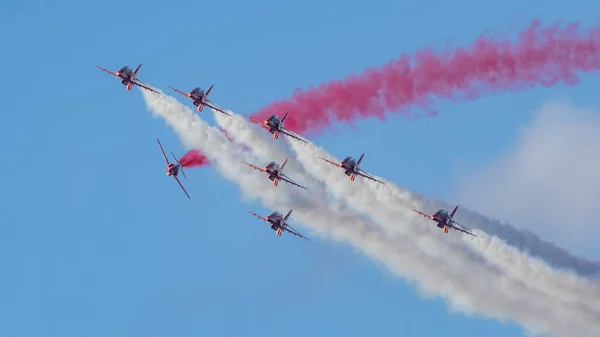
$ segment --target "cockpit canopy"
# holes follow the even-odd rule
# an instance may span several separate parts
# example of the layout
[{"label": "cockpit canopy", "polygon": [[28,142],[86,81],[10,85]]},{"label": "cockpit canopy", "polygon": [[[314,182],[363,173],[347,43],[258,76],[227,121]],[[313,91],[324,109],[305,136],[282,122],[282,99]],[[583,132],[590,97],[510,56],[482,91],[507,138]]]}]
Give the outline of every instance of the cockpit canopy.
[{"label": "cockpit canopy", "polygon": [[354,158],[353,158],[350,156],[346,157],[343,161],[345,163],[349,163],[354,162]]},{"label": "cockpit canopy", "polygon": [[124,66],[118,71],[121,73],[132,72],[132,69],[128,66]]},{"label": "cockpit canopy", "polygon": [[269,121],[279,121],[279,117],[277,115],[273,115],[269,117],[268,120]]},{"label": "cockpit canopy", "polygon": [[441,214],[446,214],[447,216],[448,212],[444,209],[438,209],[440,210],[436,211],[435,215],[438,216],[443,215]]},{"label": "cockpit canopy", "polygon": [[274,211],[271,215],[271,217],[276,218],[281,218],[282,216],[282,214],[277,211]]},{"label": "cockpit canopy", "polygon": [[199,87],[197,87],[193,89],[192,92],[196,94],[201,93],[203,93],[203,90]]},{"label": "cockpit canopy", "polygon": [[270,167],[274,167],[278,165],[275,161],[272,161],[266,166]]}]

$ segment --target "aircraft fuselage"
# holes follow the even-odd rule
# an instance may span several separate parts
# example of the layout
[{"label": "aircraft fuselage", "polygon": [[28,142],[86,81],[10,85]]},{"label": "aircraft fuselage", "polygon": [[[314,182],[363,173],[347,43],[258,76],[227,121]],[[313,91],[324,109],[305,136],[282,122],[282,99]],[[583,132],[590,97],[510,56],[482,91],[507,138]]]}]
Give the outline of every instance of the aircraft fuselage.
[{"label": "aircraft fuselage", "polygon": [[267,174],[268,173],[270,177],[279,178],[280,174],[280,170],[278,165],[274,166],[267,166],[265,169]]},{"label": "aircraft fuselage", "polygon": [[206,95],[203,90],[199,88],[196,88],[194,89],[188,93],[188,98],[189,96],[192,100],[192,104],[198,108],[197,110],[200,112],[203,110],[203,107],[206,102]]},{"label": "aircraft fuselage", "polygon": [[444,229],[444,231],[446,234],[448,230],[447,228],[452,220],[449,215],[445,210],[441,209],[440,208],[433,216],[433,220],[437,222],[437,227]]},{"label": "aircraft fuselage", "polygon": [[122,79],[122,83],[126,84],[127,83],[133,81],[135,78],[135,76],[132,69],[126,66],[127,67],[123,67],[118,71],[117,71],[116,75]]},{"label": "aircraft fuselage", "polygon": [[268,172],[269,176],[269,179],[272,181],[276,179],[280,179],[280,175],[278,171],[274,171],[276,172]]},{"label": "aircraft fuselage", "polygon": [[342,161],[340,165],[345,171],[344,173],[348,176],[351,176],[356,174],[357,170],[357,166],[356,161],[352,158],[347,158]]},{"label": "aircraft fuselage", "polygon": [[166,173],[167,175],[172,176],[177,176],[181,168],[181,164],[176,164],[170,163],[168,166]]},{"label": "aircraft fuselage", "polygon": [[270,132],[273,133],[280,130],[281,126],[281,122],[278,116],[274,115],[270,117],[263,123],[270,128]]},{"label": "aircraft fuselage", "polygon": [[191,97],[193,101],[193,104],[196,106],[200,104],[205,103],[205,98],[207,98],[203,95],[195,95],[191,96]]},{"label": "aircraft fuselage", "polygon": [[280,217],[268,217],[268,221],[271,225],[270,226],[271,229],[275,231],[277,236],[281,236],[281,235],[283,231],[283,227],[282,222],[283,224],[283,219]]}]

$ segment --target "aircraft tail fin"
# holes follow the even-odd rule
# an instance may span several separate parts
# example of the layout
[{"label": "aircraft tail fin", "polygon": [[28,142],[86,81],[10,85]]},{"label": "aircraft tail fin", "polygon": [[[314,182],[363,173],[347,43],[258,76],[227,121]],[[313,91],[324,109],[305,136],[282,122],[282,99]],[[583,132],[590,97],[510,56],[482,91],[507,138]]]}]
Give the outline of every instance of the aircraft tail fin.
[{"label": "aircraft tail fin", "polygon": [[142,65],[143,64],[139,64],[139,65],[134,72],[134,75],[137,75]]},{"label": "aircraft tail fin", "polygon": [[358,167],[361,163],[365,154],[364,152],[360,157],[357,162],[357,165]]},{"label": "aircraft tail fin", "polygon": [[210,93],[214,85],[211,85],[209,89],[207,91],[205,95],[208,97],[208,96]]},{"label": "aircraft tail fin", "polygon": [[184,171],[183,166],[182,164],[181,166],[181,163],[173,153],[171,152],[172,155],[175,160],[179,165],[180,163],[180,170],[184,177],[184,179],[188,180],[187,179],[187,178]]},{"label": "aircraft tail fin", "polygon": [[452,212],[451,211],[450,217],[453,218],[459,206],[457,205]]},{"label": "aircraft tail fin", "polygon": [[280,171],[283,171],[284,167],[285,167],[288,161],[287,157],[286,159],[283,163],[280,168]]},{"label": "aircraft tail fin", "polygon": [[289,112],[286,112],[286,113],[282,119],[281,120],[281,124],[283,125],[285,121],[289,114]]},{"label": "aircraft tail fin", "polygon": [[285,221],[287,221],[291,214],[293,210],[294,209],[290,209],[290,210],[284,218]]}]

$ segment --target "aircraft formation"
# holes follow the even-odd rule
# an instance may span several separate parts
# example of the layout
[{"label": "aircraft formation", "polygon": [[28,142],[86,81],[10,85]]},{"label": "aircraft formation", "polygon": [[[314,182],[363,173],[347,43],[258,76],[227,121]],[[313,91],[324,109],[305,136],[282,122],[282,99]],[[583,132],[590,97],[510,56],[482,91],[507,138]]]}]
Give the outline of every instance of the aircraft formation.
[{"label": "aircraft formation", "polygon": [[[249,120],[261,126],[271,133],[273,139],[278,139],[281,133],[302,142],[309,143],[283,125],[289,114],[285,113],[282,118],[274,114],[262,122],[251,116],[246,115]],[[438,209],[434,214],[430,215],[415,209],[413,211],[435,222],[437,227],[441,228],[444,233],[448,233],[450,228],[476,237],[476,235],[462,228],[463,226],[453,220],[459,206],[456,206],[450,214],[444,209]],[[378,183],[384,184],[359,167],[365,155],[364,152],[357,160],[350,155],[339,163],[320,157],[319,158],[332,165],[341,168],[350,181],[355,181],[356,176],[360,176]],[[266,217],[261,216],[253,212],[247,211],[252,215],[268,223],[278,237],[285,231],[299,237],[310,240],[298,232],[287,222],[293,210],[291,209],[284,217],[279,211],[274,211]],[[307,188],[295,182],[283,172],[288,160],[287,158],[280,166],[276,161],[272,161],[263,168],[244,161],[243,163],[266,174],[274,187],[278,186],[279,180],[307,190]],[[191,99],[198,112],[202,112],[203,108],[207,106],[231,117],[231,114],[225,111],[207,98],[215,85],[211,85],[205,93],[199,86],[186,93],[169,86],[169,88],[182,95]],[[121,67],[116,73],[101,67],[97,66],[101,70],[118,78],[128,91],[135,85],[158,94],[158,92],[139,80],[137,76],[142,65],[141,63],[134,71],[128,66]],[[186,162],[182,162],[171,152],[175,162],[170,163],[158,138],[157,139],[158,144],[167,166],[166,174],[174,178],[189,199],[191,198],[178,177],[180,172],[186,180],[183,168]]]}]

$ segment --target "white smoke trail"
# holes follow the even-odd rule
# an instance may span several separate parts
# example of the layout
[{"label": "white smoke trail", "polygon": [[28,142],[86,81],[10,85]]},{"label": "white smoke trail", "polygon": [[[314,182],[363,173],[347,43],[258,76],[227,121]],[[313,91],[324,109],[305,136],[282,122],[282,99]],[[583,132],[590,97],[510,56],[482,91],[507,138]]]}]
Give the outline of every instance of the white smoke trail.
[{"label": "white smoke trail", "polygon": [[185,145],[202,150],[225,177],[239,184],[244,193],[259,199],[268,207],[279,209],[293,206],[298,212],[293,214],[296,219],[325,235],[348,242],[370,256],[383,262],[395,273],[417,283],[420,289],[428,294],[441,296],[454,308],[467,313],[499,319],[515,320],[535,333],[555,333],[560,336],[588,336],[593,336],[597,327],[590,323],[588,313],[570,309],[548,297],[524,287],[521,283],[504,276],[502,272],[469,252],[458,252],[455,259],[442,263],[416,248],[410,240],[399,238],[389,238],[367,224],[359,215],[345,210],[332,200],[312,200],[313,193],[291,189],[286,194],[277,189],[264,189],[264,182],[242,169],[240,161],[249,159],[249,155],[242,153],[216,129],[209,126],[194,115],[192,111],[169,96],[143,92],[148,108],[165,119],[179,135]]},{"label": "white smoke trail", "polygon": [[[230,118],[217,115],[216,119],[220,126],[240,142],[246,145],[250,145],[255,152],[260,152],[266,161],[271,156],[276,155],[283,156],[281,153],[286,153],[289,159],[289,151],[287,151],[280,145],[282,141],[273,141],[265,131],[248,123],[242,118],[238,116]],[[448,263],[443,260],[449,256],[453,256],[451,262],[459,262],[454,269],[447,271],[445,277],[449,278],[456,276],[454,271],[459,270],[464,275],[468,275],[463,269],[465,260],[469,260],[468,256],[468,252],[459,251],[459,253],[453,252],[449,255],[448,253],[450,249],[454,250],[456,247],[449,247],[441,253],[443,254],[436,254],[433,259],[424,255],[419,255],[419,261],[425,258],[433,264],[443,264],[445,267]],[[565,310],[569,310],[575,317],[581,315],[586,316],[593,321],[595,316],[584,308],[579,312],[575,309],[569,308],[569,304],[564,304]],[[531,298],[531,293],[540,293],[535,289],[535,284],[533,289],[528,289],[529,294],[528,298]],[[551,299],[554,293],[550,293],[540,294],[540,296]],[[508,276],[518,276],[516,282],[517,284],[522,276],[514,273]],[[303,181],[310,181],[311,179],[303,174]],[[291,140],[291,144],[303,144],[292,140]],[[407,244],[410,240],[403,243],[398,241],[399,244]],[[556,291],[560,288],[556,287],[551,291]],[[310,183],[311,185],[324,186],[318,184]],[[428,248],[437,248],[433,245]],[[326,194],[320,190],[320,194]],[[440,268],[439,265],[432,268]],[[339,174],[336,178],[340,177],[339,172],[335,172]],[[552,304],[556,307],[556,302]],[[432,238],[428,238],[430,242]],[[421,251],[423,247],[419,247]],[[472,268],[476,268],[475,264]],[[559,315],[564,315],[564,312]],[[440,244],[436,242],[436,245]]]},{"label": "white smoke trail", "polygon": [[[473,245],[474,250],[482,255],[489,261],[501,267],[506,274],[521,280],[528,280],[527,284],[535,290],[545,291],[549,296],[556,296],[567,303],[578,301],[583,288],[592,300],[586,303],[594,309],[599,309],[600,304],[593,299],[600,298],[600,290],[598,286],[567,272],[556,271],[537,259],[534,259],[512,247],[505,245],[502,241],[495,237],[480,233],[480,240],[469,240]],[[383,186],[372,182],[370,188],[376,187],[378,192],[374,199],[371,194],[365,192],[365,186],[358,186],[344,180],[345,176],[340,171],[317,159],[318,155],[328,159],[328,153],[322,149],[317,149],[311,144],[305,145],[292,139],[291,144],[298,153],[298,147],[305,147],[309,150],[300,153],[310,153],[309,159],[314,159],[308,163],[304,162],[310,168],[296,168],[293,178],[301,177],[302,181],[315,185],[311,176],[307,176],[307,172],[317,168],[325,170],[316,175],[321,181],[338,181],[342,189],[337,191],[342,200],[351,195],[346,188],[352,188],[358,196],[368,199],[354,198],[353,200],[359,203],[358,207],[368,206],[362,210],[370,214],[384,215],[389,209],[388,204],[401,203],[406,207],[396,210],[403,212],[409,207],[428,209],[408,191],[401,191],[392,185]],[[288,158],[292,157],[288,146],[282,146],[282,141],[274,141],[267,132],[238,115],[227,117],[217,111],[213,111],[218,124],[240,143],[251,145],[253,153],[265,162],[271,160],[275,157]],[[443,239],[451,249],[464,249],[462,241]],[[391,229],[385,222],[384,228],[393,233],[398,231],[397,222],[393,222]],[[436,238],[440,235],[433,226],[427,226],[428,233]],[[413,221],[410,228],[419,231],[424,229]],[[370,204],[374,201],[376,206],[383,206],[383,211]],[[288,165],[293,165],[296,161],[290,161]],[[321,189],[316,193],[325,193]],[[410,216],[415,217],[409,210]],[[458,241],[459,247],[455,247]]]},{"label": "white smoke trail", "polygon": [[[541,291],[566,303],[571,303],[575,306],[588,307],[600,325],[600,285],[565,271],[555,271],[539,260],[508,246],[500,240],[481,231],[475,231],[479,238],[453,234],[442,236],[436,226],[411,211],[411,207],[431,214],[436,210],[425,207],[409,191],[400,189],[389,182],[385,185],[358,178],[355,182],[350,182],[339,168],[332,167],[317,157],[332,158],[325,149],[309,144],[290,142],[304,168],[326,184],[337,198],[368,215],[385,229],[387,233],[402,236],[407,236],[420,247],[434,254],[443,261],[448,258],[448,251],[455,253],[460,250],[471,249],[501,268],[505,275],[521,280],[534,291]],[[460,207],[456,220],[460,220]],[[581,301],[583,295],[585,300]]]},{"label": "white smoke trail", "polygon": [[[553,243],[542,240],[537,234],[527,230],[519,229],[509,224],[488,218],[474,211],[461,207],[460,218],[466,223],[475,228],[481,229],[487,233],[495,236],[521,251],[526,251],[531,256],[541,259],[554,268],[571,270],[579,275],[597,280],[600,280],[600,263],[583,258],[574,256],[563,248]],[[454,206],[441,201],[423,197],[416,193],[412,195],[429,209],[450,208]]]}]

